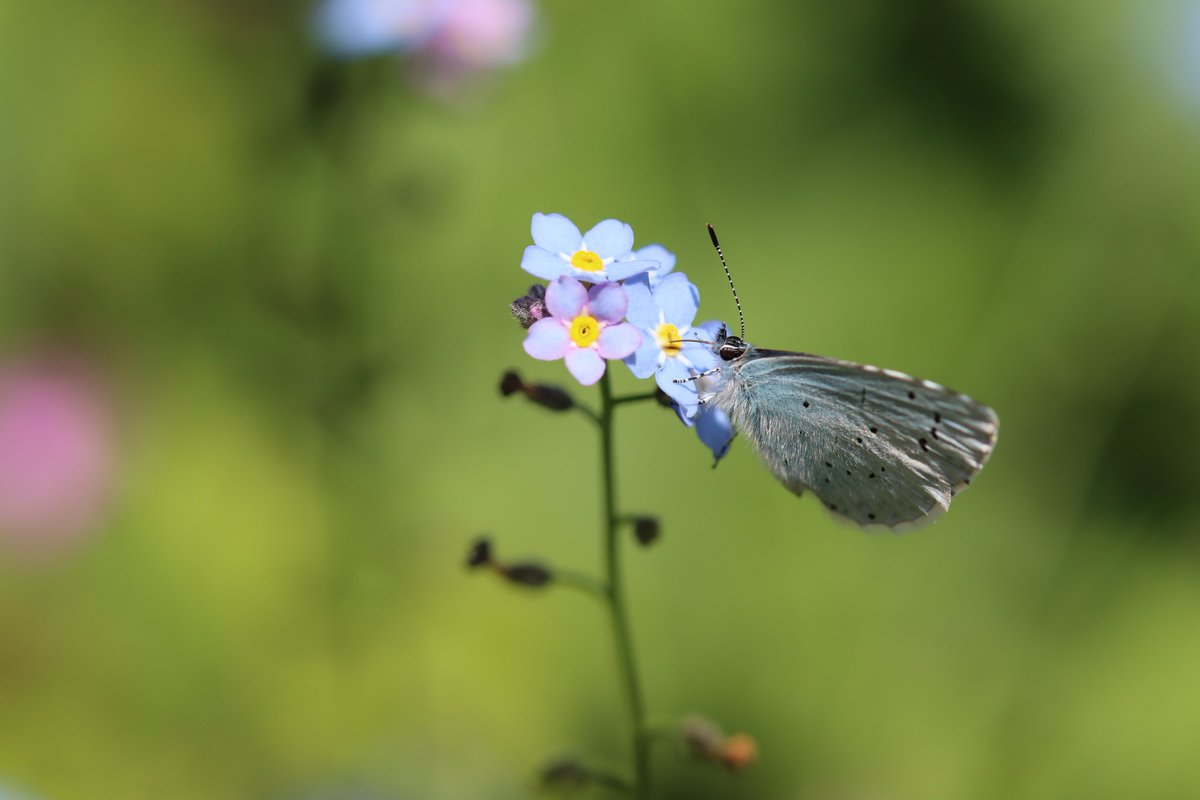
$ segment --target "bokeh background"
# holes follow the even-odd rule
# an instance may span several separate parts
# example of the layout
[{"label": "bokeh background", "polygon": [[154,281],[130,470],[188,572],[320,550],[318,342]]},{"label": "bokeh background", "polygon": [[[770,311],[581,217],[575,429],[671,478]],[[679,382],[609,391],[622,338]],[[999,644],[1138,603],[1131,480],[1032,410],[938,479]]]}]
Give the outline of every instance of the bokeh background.
[{"label": "bokeh background", "polygon": [[[597,441],[587,421],[498,396],[500,372],[515,365],[530,379],[568,383],[562,364],[529,361],[506,305],[532,282],[518,267],[533,211],[566,213],[584,228],[608,216],[632,223],[640,244],[664,243],[702,292],[701,317],[735,316],[704,222],[720,230],[756,343],[881,364],[945,382],[995,406],[1002,421],[999,449],[978,481],[934,527],[901,537],[860,535],[778,487],[742,441],[719,466],[671,413],[649,405],[621,409],[616,446],[622,507],[660,515],[663,539],[626,552],[637,649],[652,712],[663,720],[698,711],[757,739],[760,761],[735,777],[664,744],[654,761],[662,798],[1186,798],[1200,794],[1200,285],[1200,4],[1163,0],[861,0],[857,2],[541,2],[517,64],[445,74],[436,53],[329,54],[313,32],[313,5],[283,0],[73,0],[41,4],[4,0],[0,19],[0,787],[26,798],[520,798],[532,795],[539,765],[567,753],[624,766],[624,721],[604,611],[570,590],[527,591],[463,568],[469,541],[490,531],[500,553],[593,572],[599,568]],[[646,388],[616,364],[620,392]]]}]

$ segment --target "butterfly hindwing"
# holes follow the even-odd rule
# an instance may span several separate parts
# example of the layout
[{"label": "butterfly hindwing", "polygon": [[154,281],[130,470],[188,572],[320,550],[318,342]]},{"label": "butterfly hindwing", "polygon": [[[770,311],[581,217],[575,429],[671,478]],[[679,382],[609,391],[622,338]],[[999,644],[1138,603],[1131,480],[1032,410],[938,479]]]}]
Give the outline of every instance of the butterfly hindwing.
[{"label": "butterfly hindwing", "polygon": [[809,488],[832,513],[865,527],[907,528],[923,524],[947,508],[953,495],[971,482],[989,456],[997,434],[997,417],[989,407],[931,382],[918,380],[902,373],[813,355],[749,348],[745,354],[722,369],[722,383],[711,400],[729,414],[739,432],[750,440],[776,477],[797,495]]}]

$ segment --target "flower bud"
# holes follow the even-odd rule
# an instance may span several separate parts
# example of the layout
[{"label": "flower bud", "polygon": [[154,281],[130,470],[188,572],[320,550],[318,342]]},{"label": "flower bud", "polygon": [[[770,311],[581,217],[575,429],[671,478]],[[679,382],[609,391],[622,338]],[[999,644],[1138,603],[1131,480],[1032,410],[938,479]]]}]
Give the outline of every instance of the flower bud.
[{"label": "flower bud", "polygon": [[506,397],[520,392],[531,402],[553,411],[566,411],[574,407],[574,402],[572,396],[562,388],[546,384],[531,384],[525,383],[518,373],[512,369],[503,374],[499,387],[501,394]]},{"label": "flower bud", "polygon": [[570,409],[575,405],[572,396],[564,390],[556,386],[541,384],[525,385],[523,390],[526,397],[531,401],[545,408],[555,411],[565,411]]},{"label": "flower bud", "polygon": [[694,716],[684,720],[680,731],[683,741],[693,755],[702,760],[720,764],[731,772],[739,772],[757,759],[757,745],[752,737],[744,733],[726,736],[719,726],[704,717]]},{"label": "flower bud", "polygon": [[514,300],[510,305],[510,311],[513,317],[517,319],[523,328],[528,329],[535,322],[549,316],[545,303],[546,286],[538,284],[531,286],[527,294]]},{"label": "flower bud", "polygon": [[644,546],[648,546],[656,541],[660,535],[660,524],[657,518],[650,516],[639,516],[634,518],[634,536],[639,543]]},{"label": "flower bud", "polygon": [[739,772],[757,759],[757,746],[755,740],[747,734],[741,733],[729,737],[725,742],[720,757],[721,763],[732,772]]},{"label": "flower bud", "polygon": [[472,569],[492,563],[491,543],[489,538],[485,536],[481,536],[474,542],[469,550],[466,562],[466,566],[470,569]]},{"label": "flower bud", "polygon": [[503,375],[499,387],[501,394],[506,397],[524,390],[524,384],[519,374],[513,370],[508,370]]},{"label": "flower bud", "polygon": [[529,562],[522,562],[514,564],[507,565],[500,568],[500,572],[512,583],[532,588],[539,588],[550,582],[553,576],[550,570],[535,563]]}]

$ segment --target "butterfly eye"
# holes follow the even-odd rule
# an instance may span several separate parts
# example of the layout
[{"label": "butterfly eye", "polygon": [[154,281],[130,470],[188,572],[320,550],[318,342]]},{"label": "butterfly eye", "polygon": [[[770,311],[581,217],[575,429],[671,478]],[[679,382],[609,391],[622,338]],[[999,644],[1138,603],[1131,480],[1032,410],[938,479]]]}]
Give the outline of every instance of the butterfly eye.
[{"label": "butterfly eye", "polygon": [[746,352],[747,346],[744,341],[737,337],[727,337],[719,345],[717,352],[720,358],[725,361],[731,361],[740,357]]}]

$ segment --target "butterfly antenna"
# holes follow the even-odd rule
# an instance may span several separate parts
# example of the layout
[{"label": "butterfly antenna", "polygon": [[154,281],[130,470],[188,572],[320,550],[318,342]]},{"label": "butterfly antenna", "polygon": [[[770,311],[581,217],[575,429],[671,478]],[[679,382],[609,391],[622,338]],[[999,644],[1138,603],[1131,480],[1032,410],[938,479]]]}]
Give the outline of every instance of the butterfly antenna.
[{"label": "butterfly antenna", "polygon": [[743,312],[732,277],[726,262],[714,228],[711,224],[707,224],[707,228],[712,242],[716,250],[722,264],[734,298],[738,313],[741,332],[741,338],[745,339],[745,325]]}]

